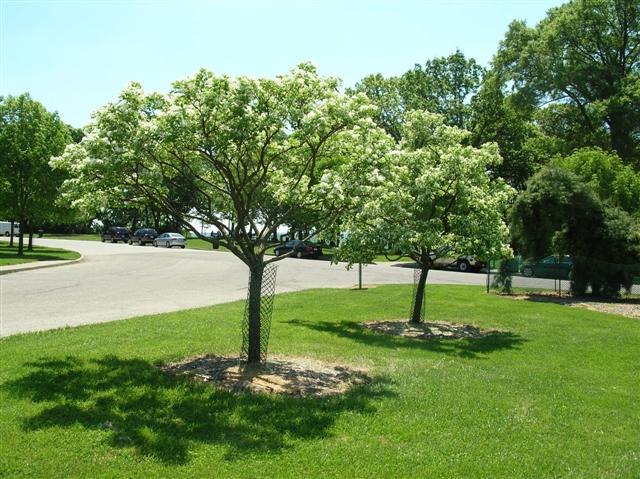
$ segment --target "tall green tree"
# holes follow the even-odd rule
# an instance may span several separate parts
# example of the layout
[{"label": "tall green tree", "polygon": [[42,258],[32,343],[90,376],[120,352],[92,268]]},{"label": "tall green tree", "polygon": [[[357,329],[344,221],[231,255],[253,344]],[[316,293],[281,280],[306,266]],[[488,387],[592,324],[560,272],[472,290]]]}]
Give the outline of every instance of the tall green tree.
[{"label": "tall green tree", "polygon": [[604,205],[593,189],[586,184],[575,174],[551,164],[537,172],[528,182],[527,189],[518,196],[513,206],[510,226],[515,244],[523,254],[538,257],[550,254],[571,255],[573,260],[572,287],[573,294],[584,294],[590,285],[593,295],[613,296],[618,294],[622,285],[630,287],[634,275],[638,275],[640,258],[640,229],[627,212]]},{"label": "tall green tree", "polygon": [[596,193],[600,198],[612,206],[619,207],[631,214],[638,215],[640,211],[640,174],[629,166],[623,164],[620,158],[614,153],[595,148],[583,148],[568,156],[555,158],[553,163],[574,173]]},{"label": "tall green tree", "polygon": [[471,117],[469,123],[472,144],[477,147],[485,143],[492,142],[497,144],[503,161],[492,167],[492,174],[502,178],[519,191],[524,189],[527,180],[541,165],[547,162],[549,157],[555,150],[534,120],[535,108],[523,108],[515,102],[515,98],[506,92],[503,82],[495,73],[487,74],[480,89],[471,102]]},{"label": "tall green tree", "polygon": [[[636,0],[574,0],[549,11],[546,17],[534,28],[527,27],[525,23],[518,21],[511,24],[493,63],[505,80],[511,82],[523,104],[534,104],[546,107],[543,122],[549,130],[560,136],[573,147],[596,146],[611,148],[627,163],[640,167],[639,135],[640,131],[640,3]],[[607,144],[601,144],[603,138]]]},{"label": "tall green tree", "polygon": [[53,172],[48,162],[52,156],[61,154],[65,147],[71,140],[67,126],[62,122],[56,113],[48,112],[43,105],[31,98],[28,93],[17,96],[0,97],[0,176],[2,203],[10,216],[20,222],[20,234],[18,244],[18,255],[22,256],[24,252],[24,231],[32,231],[35,221],[46,217],[50,214],[63,178],[61,172]]},{"label": "tall green tree", "polygon": [[400,80],[396,77],[390,77],[386,78],[379,73],[364,77],[360,82],[358,82],[352,90],[347,90],[351,93],[365,93],[379,109],[374,118],[377,124],[397,141],[400,141],[400,131],[402,115],[405,109],[405,103],[401,95],[400,88]]},{"label": "tall green tree", "polygon": [[453,54],[446,57],[439,57],[426,61],[425,65],[416,64],[414,68],[401,76],[399,83],[399,87],[405,110],[424,110],[443,115],[446,124],[463,128],[467,127],[471,111],[469,102],[480,86],[484,72],[483,68],[472,58],[466,58],[462,51],[457,50]]},{"label": "tall green tree", "polygon": [[[259,363],[263,358],[264,327],[261,323],[262,282],[265,266],[286,256],[265,258],[279,225],[287,222],[294,213],[307,212],[313,219],[316,233],[325,230],[366,191],[362,189],[378,158],[384,154],[390,141],[387,135],[376,127],[371,117],[376,111],[365,95],[345,95],[338,92],[338,79],[319,77],[311,64],[302,64],[288,74],[272,79],[228,78],[203,69],[188,79],[175,82],[169,95],[145,94],[140,85],[133,84],[122,92],[118,99],[98,111],[79,145],[72,145],[53,164],[68,171],[72,178],[65,183],[67,194],[77,202],[99,204],[125,193],[131,198],[147,198],[168,214],[178,219],[184,227],[205,240],[198,228],[200,222],[213,225],[224,234],[221,243],[246,264],[250,274],[248,302],[248,363]],[[176,206],[175,198],[191,207],[187,212]]]},{"label": "tall green tree", "polygon": [[470,100],[478,90],[485,70],[472,58],[466,58],[461,51],[457,50],[452,55],[430,59],[424,65],[416,64],[413,69],[406,72],[400,77],[385,77],[378,73],[367,76],[357,83],[353,89],[347,90],[351,93],[357,92],[366,94],[379,109],[374,121],[398,142],[401,140],[401,131],[404,114],[410,110],[425,110],[442,115],[449,126],[467,127],[471,113]]}]

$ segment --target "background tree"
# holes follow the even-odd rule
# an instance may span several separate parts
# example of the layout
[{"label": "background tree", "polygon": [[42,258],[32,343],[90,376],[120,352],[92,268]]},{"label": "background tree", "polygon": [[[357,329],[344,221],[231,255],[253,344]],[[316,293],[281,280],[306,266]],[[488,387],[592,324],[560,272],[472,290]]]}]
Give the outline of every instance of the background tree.
[{"label": "background tree", "polygon": [[443,115],[446,124],[454,126],[467,127],[471,113],[470,100],[478,90],[485,70],[472,58],[467,59],[461,51],[457,50],[454,54],[444,57],[437,57],[426,62],[424,66],[417,64],[400,77],[384,77],[379,73],[366,76],[353,89],[347,90],[351,93],[357,92],[366,94],[379,109],[378,114],[374,117],[377,124],[381,127],[398,142],[401,140],[401,125],[404,113],[410,110],[425,110]]},{"label": "background tree", "polygon": [[[614,149],[625,163],[640,167],[638,145],[640,118],[640,88],[638,72],[640,57],[640,3],[635,0],[575,0],[550,10],[545,18],[534,28],[529,28],[522,22],[512,22],[493,63],[507,81],[511,81],[522,102],[545,106],[544,124],[572,146],[597,146]],[[604,137],[606,144],[600,144]]]},{"label": "background tree", "polygon": [[48,112],[43,105],[32,99],[27,93],[16,97],[12,96],[0,97],[0,175],[2,186],[2,202],[10,217],[20,222],[20,234],[18,242],[18,255],[22,257],[24,249],[24,231],[33,231],[34,221],[50,214],[62,180],[61,172],[54,173],[49,165],[49,161],[52,156],[60,154],[71,140],[68,129],[55,113]]},{"label": "background tree", "polygon": [[9,246],[12,247],[14,246],[14,235],[13,237],[14,220],[11,215],[15,214],[9,204],[9,200],[11,193],[11,184],[4,178],[0,177],[0,217],[9,219],[11,223],[11,229],[9,242]]},{"label": "background tree", "polygon": [[574,174],[566,170],[551,166],[542,169],[529,180],[526,190],[519,195],[514,203],[510,225],[514,244],[522,254],[534,257],[539,257],[551,254],[561,255],[588,256],[591,252],[586,239],[591,236],[590,231],[597,225],[601,225],[602,213],[602,206],[597,196]]},{"label": "background tree", "polygon": [[[319,77],[313,66],[304,63],[286,75],[271,79],[230,78],[202,70],[189,79],[175,82],[169,95],[145,94],[139,85],[133,84],[123,92],[117,100],[98,111],[80,144],[71,146],[54,163],[70,172],[73,177],[66,184],[68,195],[80,202],[109,202],[113,196],[124,192],[132,198],[147,198],[168,214],[180,220],[182,226],[204,239],[198,228],[200,222],[215,226],[224,235],[220,242],[247,265],[250,271],[248,353],[249,364],[261,361],[261,288],[265,265],[283,258],[264,256],[279,225],[286,223],[294,212],[305,211],[315,218],[314,229],[319,232],[328,227],[362,194],[361,187],[378,158],[383,155],[388,136],[374,125],[371,117],[376,111],[364,95],[343,95],[338,92],[338,79]],[[175,198],[191,207],[186,213],[176,205]],[[336,163],[336,168],[320,170],[319,164]]]},{"label": "background tree", "polygon": [[617,208],[606,207],[591,188],[580,180],[574,173],[555,166],[547,166],[534,175],[528,183],[527,189],[518,196],[512,209],[511,230],[515,244],[523,254],[538,257],[550,254],[571,255],[573,261],[572,292],[579,295],[584,294],[590,285],[594,295],[612,296],[618,294],[621,285],[630,286],[634,274],[638,274],[638,264],[640,260],[640,229],[627,213]]},{"label": "background tree", "polygon": [[365,93],[379,109],[374,119],[378,125],[397,141],[400,141],[400,126],[402,115],[405,109],[405,104],[400,91],[400,80],[396,77],[385,78],[379,73],[364,77],[352,90],[347,90],[351,93]]},{"label": "background tree", "polygon": [[400,149],[388,155],[386,165],[375,173],[382,178],[370,197],[364,198],[360,207],[341,227],[349,233],[340,246],[338,255],[352,262],[368,262],[384,247],[400,251],[415,260],[421,272],[412,310],[411,322],[420,322],[426,279],[435,259],[441,254],[468,254],[495,257],[509,254],[507,226],[503,220],[512,189],[499,179],[492,179],[486,171],[499,164],[501,159],[495,144],[487,144],[477,148],[467,145],[469,133],[459,128],[446,126],[442,116],[419,111],[409,111],[403,128]]},{"label": "background tree", "polygon": [[558,157],[554,159],[553,163],[574,173],[585,183],[604,201],[612,206],[619,207],[631,214],[636,215],[640,212],[640,174],[630,167],[623,164],[621,160],[616,154],[596,148],[583,148],[566,157]]},{"label": "background tree", "polygon": [[477,91],[481,83],[484,70],[473,58],[467,59],[461,51],[457,50],[454,54],[444,57],[439,57],[427,61],[423,67],[417,63],[413,69],[403,74],[399,82],[399,88],[405,110],[425,110],[443,115],[445,123],[451,126],[467,127],[471,111],[469,103],[472,97]]},{"label": "background tree", "polygon": [[556,150],[550,145],[548,139],[534,120],[537,108],[533,107],[524,108],[515,101],[517,98],[507,93],[502,81],[495,72],[487,74],[480,89],[471,102],[471,116],[469,122],[469,128],[471,132],[471,143],[477,147],[485,143],[492,142],[497,144],[503,161],[492,169],[493,174],[506,180],[508,184],[519,190],[524,189],[527,180]]}]

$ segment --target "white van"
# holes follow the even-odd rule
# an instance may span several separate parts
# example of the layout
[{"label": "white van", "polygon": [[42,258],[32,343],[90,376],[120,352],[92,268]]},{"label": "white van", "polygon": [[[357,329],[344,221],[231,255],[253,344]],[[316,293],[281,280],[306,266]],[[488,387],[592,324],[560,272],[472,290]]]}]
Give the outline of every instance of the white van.
[{"label": "white van", "polygon": [[[11,233],[11,222],[4,221],[0,221],[0,235],[4,236],[9,237]],[[20,232],[20,224],[16,222],[15,224],[14,222],[14,236],[18,236]]]}]

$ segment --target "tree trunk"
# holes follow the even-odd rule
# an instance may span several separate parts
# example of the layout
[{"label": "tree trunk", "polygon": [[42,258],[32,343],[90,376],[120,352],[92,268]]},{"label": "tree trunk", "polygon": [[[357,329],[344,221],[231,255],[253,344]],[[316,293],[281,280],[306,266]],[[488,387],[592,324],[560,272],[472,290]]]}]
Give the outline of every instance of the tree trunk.
[{"label": "tree trunk", "polygon": [[33,251],[33,227],[30,223],[29,227],[28,246],[28,251],[31,252]]},{"label": "tree trunk", "polygon": [[260,314],[262,281],[264,269],[264,262],[260,258],[250,269],[250,276],[248,304],[248,364],[258,364],[261,360],[261,319]]},{"label": "tree trunk", "polygon": [[22,221],[20,222],[21,226],[18,239],[18,256],[24,256],[24,227],[23,229],[24,222]]},{"label": "tree trunk", "polygon": [[11,219],[10,241],[9,246],[12,247],[14,246],[14,237],[15,221]]},{"label": "tree trunk", "polygon": [[629,124],[628,116],[625,111],[620,111],[617,108],[616,111],[610,111],[608,124],[610,129],[611,145],[612,147],[621,158],[625,164],[633,166],[633,161],[635,154],[634,146],[631,135],[631,128]]},{"label": "tree trunk", "polygon": [[414,300],[410,322],[415,323],[421,323],[421,318],[423,303],[424,294],[426,281],[429,271],[429,267],[422,267],[421,269],[420,276],[416,290],[416,295]]},{"label": "tree trunk", "polygon": [[160,228],[160,212],[156,212],[154,211],[153,213],[154,229],[159,230]]},{"label": "tree trunk", "polygon": [[132,231],[134,232],[139,228],[137,228],[139,216],[139,209],[135,207],[132,220]]}]

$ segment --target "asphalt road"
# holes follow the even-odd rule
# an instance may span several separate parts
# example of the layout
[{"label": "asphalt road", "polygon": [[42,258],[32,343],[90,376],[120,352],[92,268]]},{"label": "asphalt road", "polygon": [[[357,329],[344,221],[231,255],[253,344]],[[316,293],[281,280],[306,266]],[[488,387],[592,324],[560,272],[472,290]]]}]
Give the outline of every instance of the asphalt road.
[{"label": "asphalt road", "polygon": [[[130,318],[135,316],[173,311],[232,301],[245,298],[249,272],[245,265],[231,254],[223,252],[157,248],[84,241],[36,239],[36,244],[70,249],[83,253],[84,261],[58,267],[13,273],[0,276],[0,337],[19,333]],[[358,283],[357,267],[347,272],[344,264],[335,265],[327,261],[288,258],[278,262],[277,293],[314,288],[350,287]],[[390,264],[368,265],[363,268],[363,283],[370,284],[411,283],[414,269]],[[429,283],[485,285],[487,275],[447,271],[431,271],[428,279]]]}]

